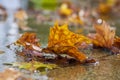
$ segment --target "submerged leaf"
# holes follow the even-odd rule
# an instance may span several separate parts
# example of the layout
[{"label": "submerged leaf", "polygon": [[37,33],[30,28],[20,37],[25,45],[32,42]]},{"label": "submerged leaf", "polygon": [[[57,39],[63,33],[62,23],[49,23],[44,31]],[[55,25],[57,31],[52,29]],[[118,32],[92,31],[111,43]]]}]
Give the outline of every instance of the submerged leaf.
[{"label": "submerged leaf", "polygon": [[114,42],[115,32],[115,30],[111,29],[111,28],[104,20],[102,24],[95,24],[94,27],[96,31],[96,32],[97,33],[92,36],[93,44],[96,46],[107,48],[111,48]]},{"label": "submerged leaf", "polygon": [[33,71],[40,69],[47,69],[45,68],[50,69],[58,68],[57,67],[57,65],[53,64],[46,64],[39,62],[33,61],[35,62],[28,62],[30,63],[25,62],[21,63],[16,63],[12,65],[15,66],[16,66],[20,68],[20,69],[24,69],[28,70]]},{"label": "submerged leaf", "polygon": [[55,53],[59,55],[60,54],[67,54],[73,57],[74,57],[80,61],[85,61],[87,58],[85,54],[81,52],[80,53],[78,49],[75,45],[79,43],[80,44],[84,43],[83,42],[87,44],[90,44],[91,42],[88,38],[80,34],[76,34],[72,32],[69,30],[67,25],[60,26],[59,27],[57,23],[54,27],[50,28],[50,32],[48,44],[47,51],[50,52],[48,51]]}]

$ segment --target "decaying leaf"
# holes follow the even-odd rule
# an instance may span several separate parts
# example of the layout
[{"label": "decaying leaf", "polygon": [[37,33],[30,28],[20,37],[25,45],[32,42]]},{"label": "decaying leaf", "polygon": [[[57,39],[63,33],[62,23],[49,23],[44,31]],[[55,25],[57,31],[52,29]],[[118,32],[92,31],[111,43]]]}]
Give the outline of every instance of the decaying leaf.
[{"label": "decaying leaf", "polygon": [[102,24],[95,24],[94,27],[96,31],[96,32],[97,33],[92,36],[93,44],[96,46],[102,47],[110,49],[112,46],[114,42],[115,32],[115,30],[114,29],[110,29],[112,28],[104,21],[103,20]]},{"label": "decaying leaf", "polygon": [[79,52],[78,48],[75,46],[77,43],[82,44],[83,42],[87,44],[91,43],[91,41],[86,37],[80,34],[76,34],[72,32],[69,30],[67,25],[58,26],[58,24],[55,24],[55,26],[51,28],[50,27],[50,32],[48,44],[47,51],[48,51],[58,54],[67,54],[73,57],[74,57],[80,61],[85,61],[87,58],[85,54],[81,52]]},{"label": "decaying leaf", "polygon": [[33,71],[41,69],[47,69],[45,68],[50,69],[58,68],[57,67],[57,65],[53,64],[46,64],[39,62],[33,61],[28,63],[26,62],[18,63],[14,63],[13,66],[16,66],[20,68],[20,69],[24,69],[28,70]]},{"label": "decaying leaf", "polygon": [[27,32],[23,34],[16,42],[17,45],[21,45],[26,49],[31,50],[35,50],[39,51],[42,50],[38,47],[40,47],[40,45],[38,41],[37,37],[35,33],[33,33]]},{"label": "decaying leaf", "polygon": [[[18,52],[20,56],[23,56],[27,58],[31,57],[40,56],[38,57],[42,56],[41,50],[43,49],[40,48],[40,44],[35,33],[34,33],[27,32],[23,34],[14,44],[18,46],[17,48],[17,52]],[[20,46],[21,47],[19,47],[19,46]],[[19,49],[20,48],[20,51]]]}]

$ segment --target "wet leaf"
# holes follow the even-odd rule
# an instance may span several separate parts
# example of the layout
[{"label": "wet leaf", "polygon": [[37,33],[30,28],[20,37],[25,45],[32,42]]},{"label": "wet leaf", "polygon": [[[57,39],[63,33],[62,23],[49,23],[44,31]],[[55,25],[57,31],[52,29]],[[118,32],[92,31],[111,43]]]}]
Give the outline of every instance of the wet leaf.
[{"label": "wet leaf", "polygon": [[40,46],[40,44],[35,33],[25,32],[27,33],[25,33],[17,40],[15,44],[18,45],[22,45],[25,49],[32,50],[41,51]]},{"label": "wet leaf", "polygon": [[114,40],[114,43],[112,48],[112,52],[116,54],[120,54],[120,37],[116,36]]},{"label": "wet leaf", "polygon": [[96,31],[97,32],[93,35],[91,37],[93,41],[93,44],[96,46],[106,48],[111,48],[114,42],[115,32],[115,31],[116,30],[112,29],[111,28],[104,20],[102,24],[95,24],[94,27]]},{"label": "wet leaf", "polygon": [[72,32],[69,30],[67,25],[58,26],[58,24],[55,24],[55,26],[51,28],[50,29],[50,33],[49,37],[48,46],[46,52],[52,52],[59,55],[60,54],[67,54],[73,57],[74,57],[80,61],[82,61],[86,60],[87,57],[86,56],[84,53],[80,52],[79,51],[77,47],[75,45],[79,43],[81,45],[83,42],[87,44],[90,44],[91,42],[88,38],[80,34],[76,34]]},{"label": "wet leaf", "polygon": [[14,44],[15,45],[11,44],[7,46],[9,46],[9,48],[14,48],[15,46],[15,49],[14,49],[17,54],[18,52],[18,55],[23,56],[25,58],[30,58],[31,57],[32,58],[36,56],[40,56],[38,57],[42,56],[41,50],[42,50],[40,46],[39,39],[38,41],[37,37],[35,33],[27,32],[23,34]]},{"label": "wet leaf", "polygon": [[81,43],[82,44],[84,42],[88,44],[92,42],[86,37],[81,34],[78,34],[74,33],[69,30],[67,25],[66,24],[61,26],[58,26],[57,22],[54,27],[50,28],[50,32],[49,36],[48,47],[51,47],[55,45],[62,46],[75,46],[76,43]]},{"label": "wet leaf", "polygon": [[57,68],[57,65],[53,64],[46,64],[39,62],[33,61],[28,63],[26,62],[18,63],[14,63],[13,66],[16,66],[20,68],[20,69],[24,69],[32,71],[44,69],[44,70],[47,69],[52,69]]},{"label": "wet leaf", "polygon": [[114,46],[120,49],[120,37],[118,37],[116,36],[114,40],[114,42],[113,46]]}]

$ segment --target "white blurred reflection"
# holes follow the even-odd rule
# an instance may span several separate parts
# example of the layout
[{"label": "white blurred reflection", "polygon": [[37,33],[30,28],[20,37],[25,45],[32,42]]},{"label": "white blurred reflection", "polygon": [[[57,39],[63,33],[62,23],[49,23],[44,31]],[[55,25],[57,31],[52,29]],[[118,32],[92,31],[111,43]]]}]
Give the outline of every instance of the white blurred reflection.
[{"label": "white blurred reflection", "polygon": [[4,68],[3,62],[4,63],[8,63],[15,62],[16,60],[15,56],[16,58],[16,56],[14,52],[15,51],[12,51],[6,48],[6,45],[10,44],[16,41],[19,36],[19,31],[18,26],[14,21],[14,14],[17,9],[20,8],[20,0],[0,0],[0,4],[6,8],[6,11],[8,15],[6,21],[0,20],[0,50],[5,51],[5,52],[4,54],[0,54],[0,70],[1,72]]},{"label": "white blurred reflection", "polygon": [[16,58],[16,56],[14,52],[15,51],[12,51],[6,48],[6,45],[10,44],[17,40],[17,39],[19,35],[18,25],[15,23],[14,22],[10,23],[6,22],[8,23],[4,22],[0,22],[0,50],[5,51],[5,53],[0,55],[0,71],[4,70],[5,65],[4,67],[3,63],[9,63],[17,61],[16,60],[15,56]]},{"label": "white blurred reflection", "polygon": [[6,23],[4,22],[0,22],[0,45],[4,45],[6,41],[6,32],[7,34],[6,27]]},{"label": "white blurred reflection", "polygon": [[14,22],[8,25],[10,25],[10,28],[8,32],[7,40],[7,44],[10,44],[14,42],[18,39],[19,35],[18,25]]}]

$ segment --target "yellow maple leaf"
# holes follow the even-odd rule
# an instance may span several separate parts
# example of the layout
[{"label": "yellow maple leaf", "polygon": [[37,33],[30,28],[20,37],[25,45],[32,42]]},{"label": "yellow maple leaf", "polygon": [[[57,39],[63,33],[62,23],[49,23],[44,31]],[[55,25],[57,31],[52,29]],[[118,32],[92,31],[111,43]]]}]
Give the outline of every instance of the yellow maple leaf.
[{"label": "yellow maple leaf", "polygon": [[61,26],[58,26],[58,24],[55,24],[55,26],[51,28],[50,29],[50,33],[49,38],[48,47],[51,47],[55,45],[62,46],[73,46],[77,43],[87,42],[86,43],[88,44],[92,42],[86,37],[80,34],[75,34],[77,33],[72,32],[69,30],[67,25],[66,24]]},{"label": "yellow maple leaf", "polygon": [[82,44],[84,41],[87,45],[88,44],[92,42],[86,37],[80,34],[76,34],[72,32],[69,30],[67,25],[66,24],[61,26],[58,26],[58,24],[55,24],[54,27],[50,28],[50,33],[49,38],[48,45],[47,49],[52,52],[58,54],[67,54],[71,56],[76,58],[77,59],[81,61],[85,61],[87,58],[85,54],[81,52],[79,52],[78,48],[74,45],[77,43]]}]

